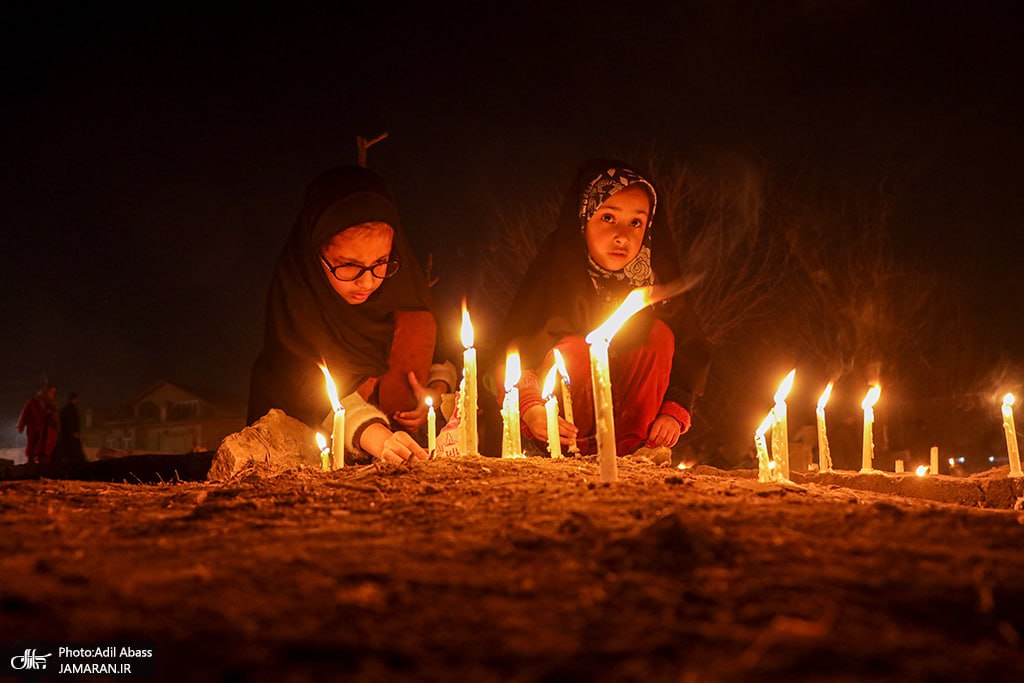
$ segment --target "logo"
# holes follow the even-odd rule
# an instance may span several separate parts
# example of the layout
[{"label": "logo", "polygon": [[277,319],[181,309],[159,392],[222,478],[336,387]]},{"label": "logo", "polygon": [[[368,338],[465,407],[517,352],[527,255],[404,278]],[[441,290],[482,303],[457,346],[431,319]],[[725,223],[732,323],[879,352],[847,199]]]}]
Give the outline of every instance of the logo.
[{"label": "logo", "polygon": [[16,670],[42,670],[46,669],[48,657],[52,656],[52,653],[41,655],[37,655],[35,649],[26,649],[23,655],[12,657],[10,661],[12,668]]}]

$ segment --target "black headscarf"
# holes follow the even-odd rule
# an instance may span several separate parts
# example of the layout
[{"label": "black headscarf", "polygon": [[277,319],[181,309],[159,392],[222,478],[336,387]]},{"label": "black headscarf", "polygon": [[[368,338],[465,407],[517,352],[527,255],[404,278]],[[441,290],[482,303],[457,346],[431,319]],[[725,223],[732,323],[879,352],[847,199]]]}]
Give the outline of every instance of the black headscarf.
[{"label": "black headscarf", "polygon": [[[249,405],[250,424],[274,406],[311,425],[319,424],[331,409],[318,365],[325,361],[342,396],[352,392],[366,379],[385,373],[394,335],[396,311],[430,310],[429,291],[426,280],[401,227],[398,213],[386,184],[378,175],[363,167],[342,167],[324,173],[309,186],[304,203],[277,264],[267,301],[264,348],[253,368]],[[321,247],[346,228],[370,222],[383,222],[394,229],[391,256],[401,262],[398,273],[382,282],[379,288],[362,304],[352,306],[333,290],[320,258]]]},{"label": "black headscarf", "polygon": [[[501,354],[510,348],[518,348],[524,367],[538,369],[546,353],[562,338],[569,335],[585,335],[605,321],[630,290],[643,284],[672,282],[681,276],[676,249],[666,220],[655,220],[656,192],[653,184],[640,173],[620,161],[599,159],[584,163],[565,197],[556,227],[545,240],[514,298],[495,349]],[[697,318],[683,294],[644,310],[632,318],[613,339],[612,351],[626,349],[642,342],[656,319],[662,319],[674,333],[676,342],[669,387],[664,398],[692,410],[695,399],[703,393],[710,359],[710,351]],[[590,258],[586,245],[584,227],[599,205],[615,192],[635,183],[644,188],[651,199],[651,211],[640,254],[621,271],[605,271]]]}]

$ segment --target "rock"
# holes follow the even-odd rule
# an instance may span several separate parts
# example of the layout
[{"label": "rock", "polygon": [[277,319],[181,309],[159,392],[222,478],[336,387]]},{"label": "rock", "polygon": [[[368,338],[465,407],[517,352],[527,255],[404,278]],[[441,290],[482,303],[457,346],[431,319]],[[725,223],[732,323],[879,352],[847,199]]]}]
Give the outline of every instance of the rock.
[{"label": "rock", "polygon": [[227,479],[253,464],[263,463],[284,468],[300,466],[320,467],[320,455],[315,443],[314,430],[277,409],[272,409],[252,425],[225,437],[220,444],[207,476],[208,480],[219,481]]}]

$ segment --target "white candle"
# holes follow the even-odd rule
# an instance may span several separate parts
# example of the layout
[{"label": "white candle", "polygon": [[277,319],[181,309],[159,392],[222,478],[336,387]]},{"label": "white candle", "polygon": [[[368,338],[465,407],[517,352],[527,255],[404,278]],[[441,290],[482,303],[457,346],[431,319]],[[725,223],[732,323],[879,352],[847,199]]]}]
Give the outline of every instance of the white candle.
[{"label": "white candle", "polygon": [[1014,403],[1014,397],[1012,393],[1005,394],[1002,406],[1003,425],[1007,446],[1010,471],[1008,476],[1016,478],[1024,476],[1021,465],[1019,450],[1015,429],[1014,417],[1012,407]]},{"label": "white candle", "polygon": [[895,459],[895,473],[904,473],[905,469],[904,459]]},{"label": "white candle", "polygon": [[864,412],[863,442],[862,457],[862,473],[874,472],[873,463],[874,448],[873,443],[873,428],[874,414],[873,407],[877,402],[880,396],[880,386],[876,385],[869,390],[862,403],[862,408]]},{"label": "white candle", "polygon": [[462,411],[460,427],[462,431],[464,454],[477,455],[479,450],[477,423],[478,398],[477,389],[477,355],[473,344],[474,340],[473,329],[469,314],[464,301],[462,315],[461,339],[465,349],[464,354],[464,370],[462,388]]},{"label": "white candle", "polygon": [[316,442],[320,451],[321,461],[321,467],[323,471],[330,471],[330,449],[324,436],[320,432],[316,432],[315,436]]},{"label": "white candle", "polygon": [[758,461],[758,480],[762,483],[767,483],[773,480],[773,474],[776,470],[772,466],[765,439],[765,433],[772,428],[775,422],[774,414],[770,412],[755,432],[755,445]]},{"label": "white candle", "polygon": [[433,456],[436,450],[436,412],[433,403],[432,397],[427,396],[425,400],[428,407],[427,420],[428,453]]},{"label": "white candle", "polygon": [[[563,404],[564,418],[570,425],[575,425],[574,419],[573,407],[570,390],[570,378],[563,358],[559,350],[555,347],[554,354],[555,366],[558,370],[560,376],[561,392]],[[568,451],[573,454],[578,454],[579,450],[575,439],[572,439],[568,447]]]},{"label": "white candle", "polygon": [[632,290],[608,320],[588,335],[585,340],[590,346],[589,352],[594,400],[596,436],[599,466],[599,478],[602,483],[617,481],[617,456],[615,439],[614,418],[608,351],[611,340],[622,325],[634,314],[651,303],[651,286]]},{"label": "white candle", "polygon": [[503,422],[502,458],[516,458],[525,457],[522,450],[521,439],[519,390],[517,386],[521,378],[521,364],[518,352],[512,352],[507,357],[504,383],[505,389],[502,412]]},{"label": "white candle", "polygon": [[545,401],[548,449],[552,459],[562,458],[559,428],[559,414],[558,403],[554,388],[558,377],[557,367],[553,366],[548,373],[544,382],[542,395]]},{"label": "white candle", "polygon": [[832,463],[827,436],[825,416],[825,408],[830,396],[833,387],[833,383],[829,382],[824,391],[817,404],[816,410],[818,443],[819,449],[819,472],[832,472]]},{"label": "white candle", "polygon": [[936,475],[939,473],[939,450],[938,446],[932,446],[930,449],[930,473]]},{"label": "white candle", "polygon": [[775,405],[773,409],[774,425],[772,429],[772,456],[776,465],[776,476],[784,480],[789,480],[790,474],[789,464],[787,406],[785,400],[793,385],[795,377],[795,368],[786,375],[774,397]]},{"label": "white candle", "polygon": [[340,402],[335,384],[326,366],[323,363],[320,367],[325,377],[326,388],[333,411],[333,422],[331,446],[332,464],[332,469],[340,469],[344,467],[345,412],[344,408]]}]

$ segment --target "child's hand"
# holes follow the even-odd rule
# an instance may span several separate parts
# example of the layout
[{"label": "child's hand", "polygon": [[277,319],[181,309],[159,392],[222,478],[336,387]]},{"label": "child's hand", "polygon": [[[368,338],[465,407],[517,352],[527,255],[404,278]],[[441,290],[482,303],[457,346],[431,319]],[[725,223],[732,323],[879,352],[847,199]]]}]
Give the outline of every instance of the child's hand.
[{"label": "child's hand", "polygon": [[401,463],[411,460],[426,460],[430,458],[428,452],[417,444],[410,435],[403,431],[399,431],[394,433],[384,441],[381,452],[379,457],[386,462]]},{"label": "child's hand", "polygon": [[654,421],[651,426],[647,440],[647,446],[666,446],[670,448],[676,444],[682,431],[680,423],[673,417],[666,415],[659,415]]},{"label": "child's hand", "polygon": [[409,382],[417,401],[417,405],[414,410],[406,411],[397,411],[390,417],[397,423],[407,429],[415,431],[424,421],[427,414],[425,398],[431,396],[435,406],[440,406],[440,398],[432,391],[422,386],[418,381],[414,372],[410,371],[408,375]]},{"label": "child's hand", "polygon": [[[536,405],[526,410],[522,417],[527,426],[534,437],[543,441],[547,442],[547,425],[546,410],[543,405]],[[559,416],[559,439],[562,444],[568,446],[577,438],[578,428]]]}]

